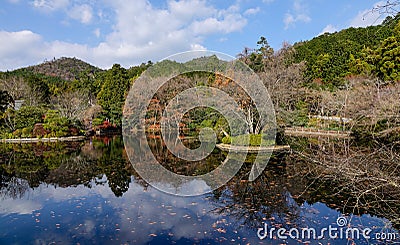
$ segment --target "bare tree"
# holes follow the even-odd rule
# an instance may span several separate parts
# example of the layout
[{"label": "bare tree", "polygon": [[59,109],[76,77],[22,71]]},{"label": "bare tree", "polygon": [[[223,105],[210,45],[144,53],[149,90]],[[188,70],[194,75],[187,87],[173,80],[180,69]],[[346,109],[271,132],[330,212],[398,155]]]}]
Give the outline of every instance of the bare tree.
[{"label": "bare tree", "polygon": [[305,68],[305,63],[303,62],[296,64],[290,62],[291,58],[294,54],[295,51],[293,47],[288,44],[284,44],[281,50],[280,50],[270,57],[265,62],[264,72],[258,74],[261,78],[268,91],[275,106],[275,110],[279,121],[287,121],[287,117],[290,117],[290,112],[296,110],[297,103],[305,98],[307,94],[307,90],[302,85],[304,81],[303,74]]},{"label": "bare tree", "polygon": [[31,89],[30,89],[29,85],[25,82],[23,78],[12,76],[14,77],[4,78],[0,80],[0,86],[1,90],[4,90],[8,92],[13,99],[14,101],[22,98],[29,93]]},{"label": "bare tree", "polygon": [[14,101],[23,99],[25,105],[31,106],[35,106],[40,104],[47,100],[47,95],[42,92],[44,92],[42,87],[33,85],[31,87],[29,84],[24,78],[15,76],[0,78],[0,89],[6,91],[10,94]]},{"label": "bare tree", "polygon": [[85,93],[80,91],[75,91],[73,92],[65,92],[58,95],[52,99],[53,102],[56,108],[60,111],[60,115],[69,119],[83,119],[85,110],[90,106],[89,102],[90,102],[89,96]]}]

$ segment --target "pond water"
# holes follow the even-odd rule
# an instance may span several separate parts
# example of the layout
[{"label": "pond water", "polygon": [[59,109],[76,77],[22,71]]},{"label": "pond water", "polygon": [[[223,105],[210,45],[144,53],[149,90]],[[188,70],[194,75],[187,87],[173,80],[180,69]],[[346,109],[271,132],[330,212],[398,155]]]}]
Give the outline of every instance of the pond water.
[{"label": "pond water", "polygon": [[[108,138],[94,138],[84,142],[69,144],[51,144],[1,145],[0,168],[0,244],[221,244],[303,244],[383,244],[400,243],[398,216],[400,202],[386,202],[387,206],[376,200],[356,206],[350,193],[336,191],[342,186],[338,179],[322,178],[314,170],[312,161],[307,161],[292,152],[273,156],[262,175],[253,183],[246,181],[251,164],[247,163],[229,183],[211,193],[194,197],[180,197],[163,193],[147,184],[134,170],[128,160],[121,137]],[[226,154],[215,149],[208,161],[190,166],[177,162],[164,153],[162,145],[154,142],[152,150],[165,162],[165,166],[180,174],[196,174],[196,169],[214,169]],[[398,194],[389,192],[388,199]],[[307,140],[306,148],[313,148]]]}]

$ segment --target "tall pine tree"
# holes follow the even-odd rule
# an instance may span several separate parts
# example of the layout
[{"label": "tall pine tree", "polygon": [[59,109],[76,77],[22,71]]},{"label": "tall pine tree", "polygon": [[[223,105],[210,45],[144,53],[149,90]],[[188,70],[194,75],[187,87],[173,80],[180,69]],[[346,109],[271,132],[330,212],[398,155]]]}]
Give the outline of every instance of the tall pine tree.
[{"label": "tall pine tree", "polygon": [[112,69],[108,70],[105,75],[103,84],[99,93],[97,97],[99,105],[103,108],[103,112],[104,116],[108,118],[110,122],[115,124],[121,127],[122,112],[126,96],[129,90],[131,83],[131,81],[126,70],[118,64],[114,64]]}]

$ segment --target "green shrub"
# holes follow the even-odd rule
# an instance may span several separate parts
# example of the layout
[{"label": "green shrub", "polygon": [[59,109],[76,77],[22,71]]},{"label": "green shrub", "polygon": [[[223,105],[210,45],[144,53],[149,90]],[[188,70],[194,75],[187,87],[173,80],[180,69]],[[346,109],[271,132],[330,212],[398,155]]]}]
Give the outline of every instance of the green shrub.
[{"label": "green shrub", "polygon": [[3,140],[4,139],[12,139],[16,137],[12,134],[14,133],[8,132],[4,132],[4,134],[3,132],[1,136]]},{"label": "green shrub", "polygon": [[206,119],[202,121],[200,125],[200,128],[206,128],[204,127],[213,128],[215,123],[213,120],[209,119]]},{"label": "green shrub", "polygon": [[68,129],[69,124],[68,119],[59,115],[58,111],[52,110],[48,110],[50,111],[47,111],[43,126],[45,129],[50,131],[50,133],[46,136],[55,137],[60,137],[67,136],[69,132],[69,127]]},{"label": "green shrub", "polygon": [[231,138],[232,137],[226,136],[222,138],[221,142],[225,144],[231,144]]},{"label": "green shrub", "polygon": [[15,119],[14,117],[15,123],[15,127],[16,129],[20,129],[32,127],[33,128],[36,123],[38,123],[42,122],[43,114],[44,116],[44,111],[42,108],[33,106],[23,106],[17,111],[15,111]]},{"label": "green shrub", "polygon": [[267,135],[263,134],[249,134],[245,135],[240,135],[232,137],[228,137],[226,136],[222,139],[222,143],[226,144],[230,144],[243,146],[247,145],[246,142],[247,137],[248,139],[248,145],[251,146],[260,146],[261,144],[262,139],[263,141],[263,145],[273,145],[275,142],[267,139]]},{"label": "green shrub", "polygon": [[94,118],[92,122],[93,127],[94,126],[98,126],[103,124],[104,120],[103,118]]},{"label": "green shrub", "polygon": [[22,129],[21,132],[21,137],[26,138],[32,137],[32,135],[33,127],[26,127]]}]

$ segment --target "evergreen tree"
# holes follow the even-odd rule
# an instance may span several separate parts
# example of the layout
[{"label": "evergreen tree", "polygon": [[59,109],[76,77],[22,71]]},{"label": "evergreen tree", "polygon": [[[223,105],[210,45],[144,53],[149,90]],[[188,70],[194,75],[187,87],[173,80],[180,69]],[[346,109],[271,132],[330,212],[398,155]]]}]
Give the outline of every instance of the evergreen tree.
[{"label": "evergreen tree", "polygon": [[108,118],[110,122],[114,123],[119,126],[121,125],[122,112],[125,100],[131,84],[131,80],[130,80],[126,70],[118,64],[114,64],[112,69],[108,70],[105,75],[103,84],[99,93],[97,97],[99,104],[103,109],[104,116]]}]

